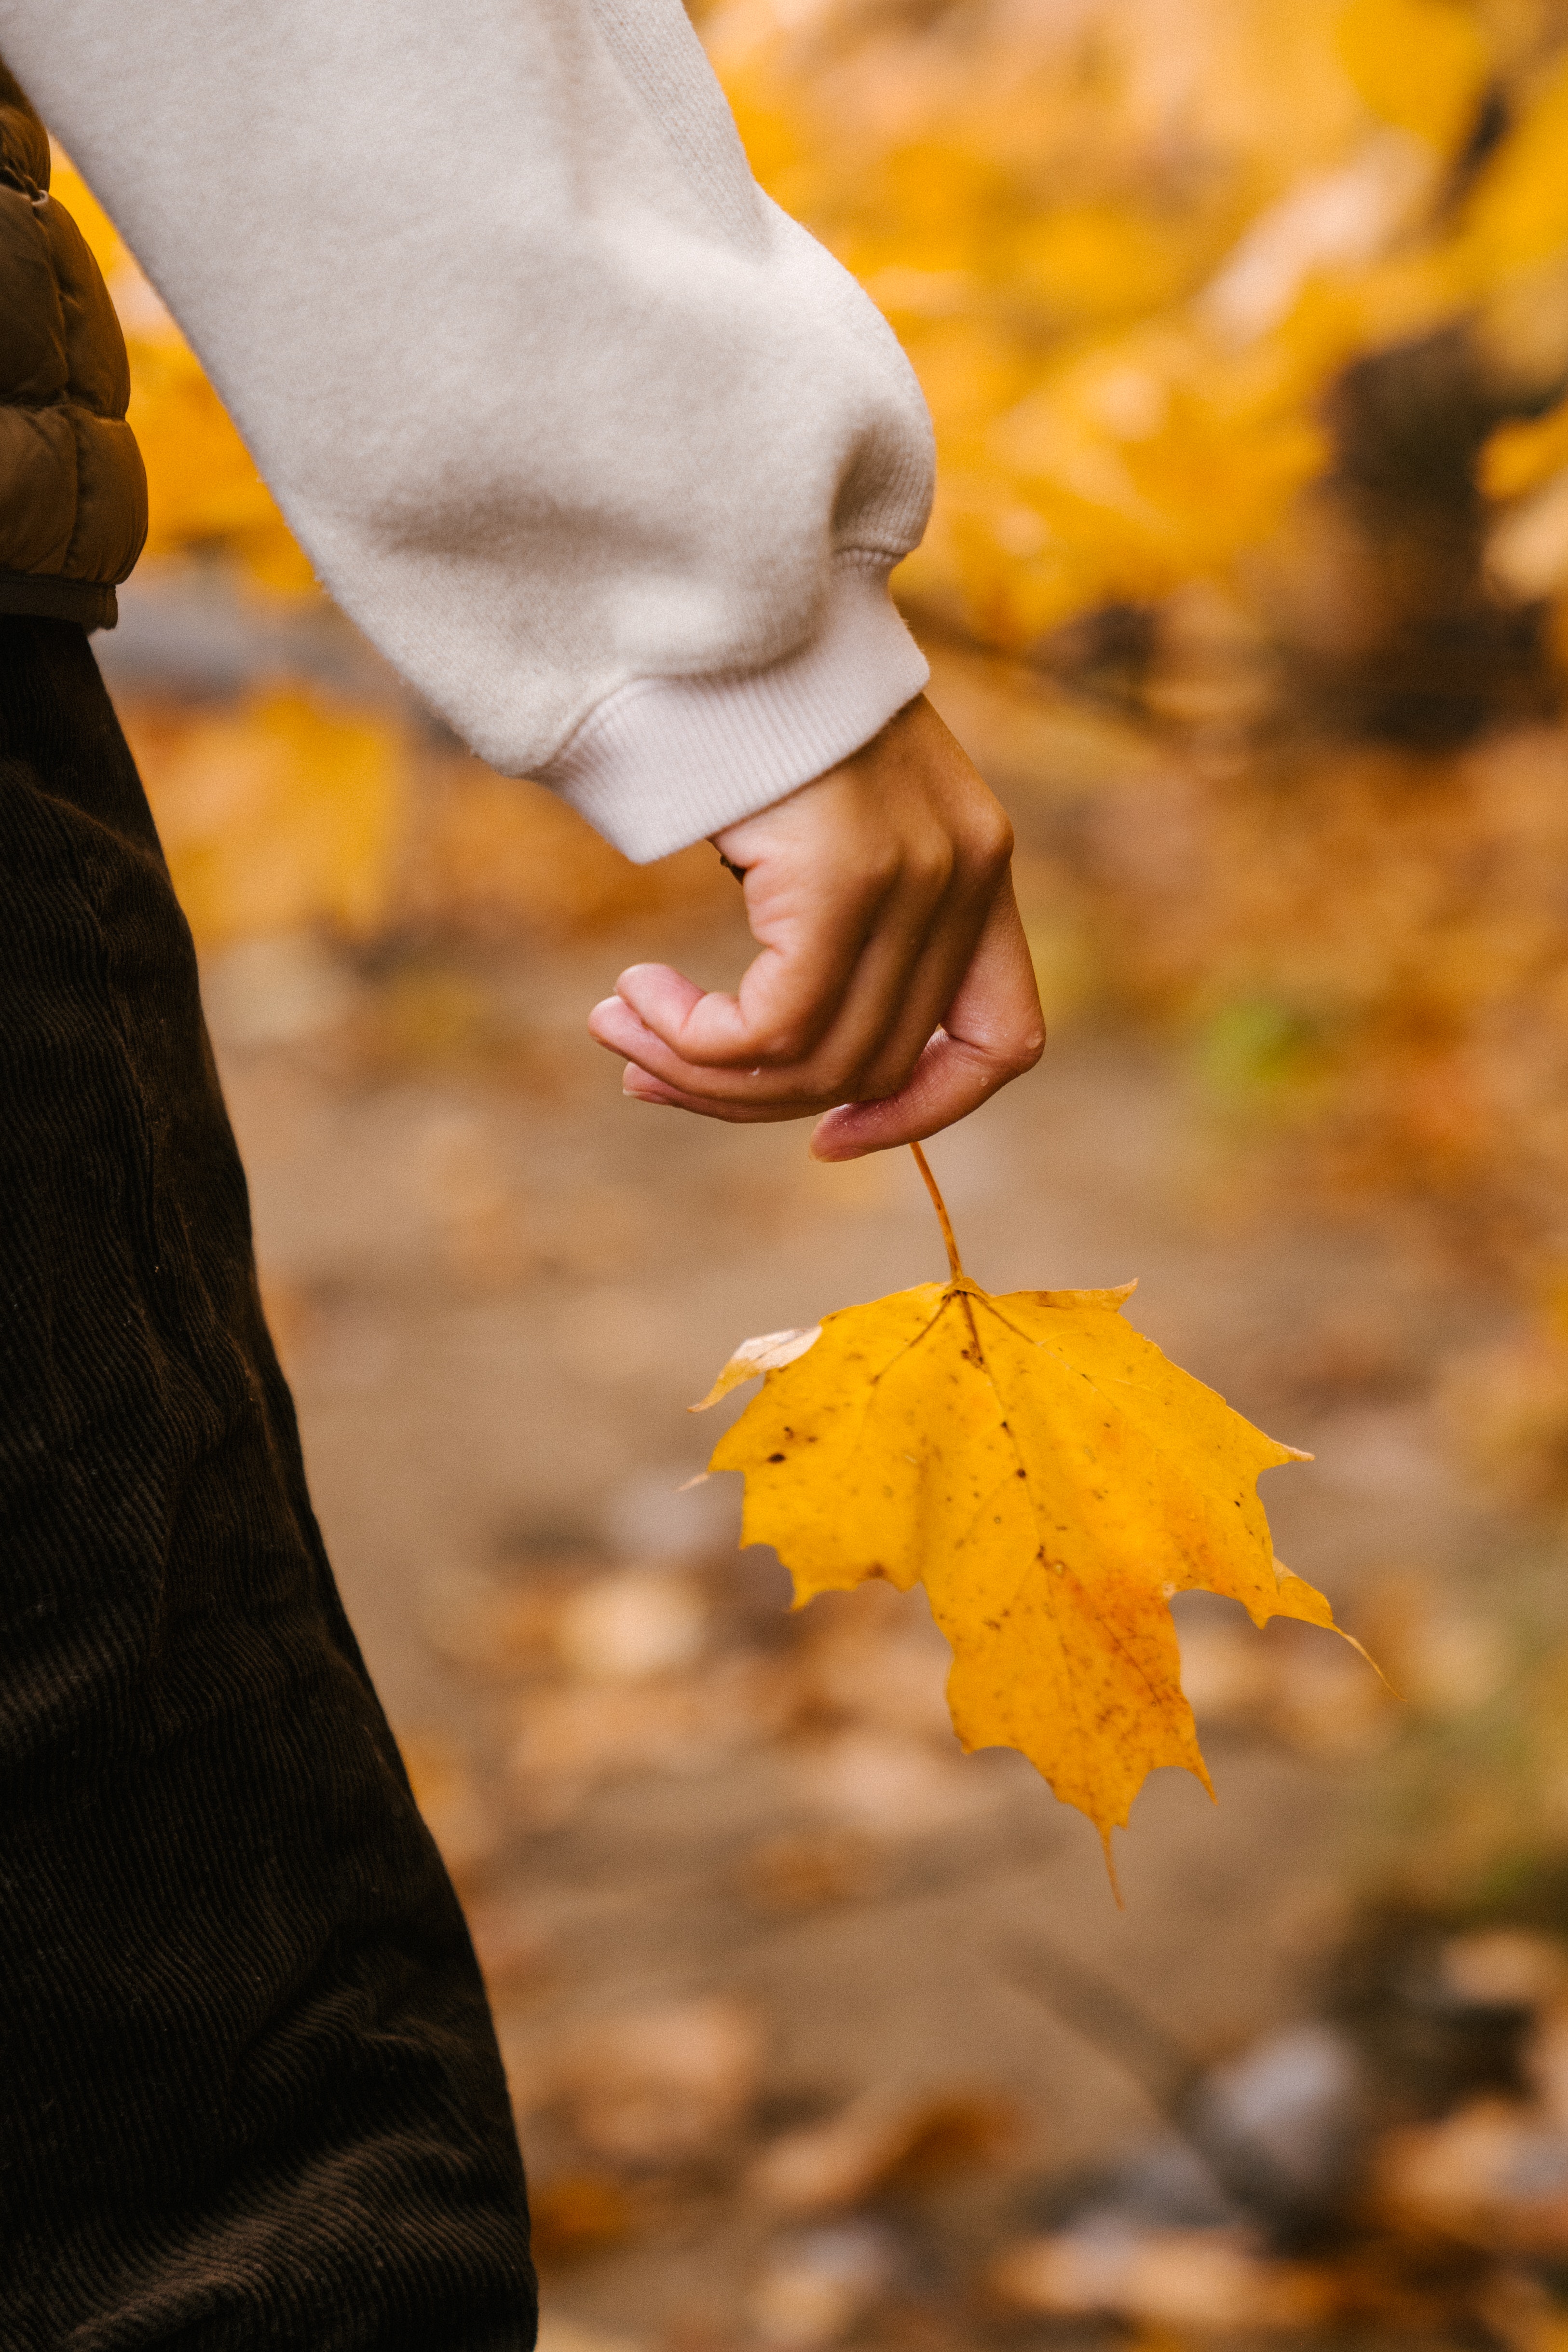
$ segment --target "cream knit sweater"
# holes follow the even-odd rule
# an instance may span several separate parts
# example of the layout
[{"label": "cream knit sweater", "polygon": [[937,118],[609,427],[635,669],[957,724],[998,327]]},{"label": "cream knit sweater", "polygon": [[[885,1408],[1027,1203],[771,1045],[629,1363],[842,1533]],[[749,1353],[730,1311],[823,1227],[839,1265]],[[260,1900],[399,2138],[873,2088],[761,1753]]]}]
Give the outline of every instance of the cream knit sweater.
[{"label": "cream knit sweater", "polygon": [[889,329],[841,267],[756,188],[726,105],[677,0],[0,0],[0,50],[104,202],[196,349],[319,574],[341,604],[485,760],[553,784],[629,856],[648,860],[769,803],[856,749],[923,686],[926,667],[886,595],[888,569],[919,540],[929,507],[933,451],[923,398]]}]

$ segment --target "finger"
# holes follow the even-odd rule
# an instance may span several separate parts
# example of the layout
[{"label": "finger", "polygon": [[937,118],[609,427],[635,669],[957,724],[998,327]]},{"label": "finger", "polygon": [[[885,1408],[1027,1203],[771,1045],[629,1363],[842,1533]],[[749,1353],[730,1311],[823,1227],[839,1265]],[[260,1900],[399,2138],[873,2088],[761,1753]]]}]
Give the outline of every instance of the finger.
[{"label": "finger", "polygon": [[[814,1051],[789,1072],[788,1088],[774,1090],[750,1075],[742,1097],[754,1102],[764,1091],[799,1101],[826,1093],[836,1100],[878,1098],[899,1091],[946,1011],[970,963],[997,891],[1005,879],[1013,840],[1011,825],[934,711],[922,703],[902,715],[888,734],[899,733],[928,761],[940,754],[915,791],[899,791],[898,878],[877,910],[835,1016]],[[743,838],[763,817],[727,835],[742,865],[766,845]],[[885,844],[885,802],[880,792],[873,804],[873,834]]]},{"label": "finger", "polygon": [[709,1107],[727,1102],[761,1104],[770,1101],[791,1107],[784,1115],[800,1115],[802,1109],[831,1107],[842,1091],[821,1083],[812,1091],[791,1074],[771,1074],[759,1068],[742,1072],[704,1070],[683,1063],[619,996],[594,1006],[588,1024],[595,1041],[625,1059],[649,1082],[643,1089],[625,1081],[622,1090],[652,1101],[676,1095]]},{"label": "finger", "polygon": [[925,1049],[955,1001],[977,953],[998,889],[998,877],[958,872],[954,876],[940,907],[925,915],[916,941],[880,933],[868,944],[853,980],[842,1019],[825,1041],[820,1059],[832,1061],[851,1082],[840,1089],[840,1099],[875,1100],[894,1096],[908,1082]]},{"label": "finger", "polygon": [[[824,1160],[849,1159],[919,1139],[952,1123],[1035,1063],[1043,1045],[1043,1024],[1028,951],[1009,889],[989,925],[974,964],[951,1008],[949,1027],[930,1041],[908,1084],[897,1096],[876,1102],[837,1107],[821,1122],[810,1145],[814,1155]],[[773,1123],[798,1115],[799,1104],[716,1099],[665,1084],[633,1064],[624,1073],[623,1089],[635,1099],[683,1108],[728,1123]]]},{"label": "finger", "polygon": [[[890,1093],[906,1073],[935,1024],[946,990],[928,978],[917,987],[924,924],[914,916],[872,943],[853,976],[839,1019],[815,1052],[789,1066],[706,1066],[672,1050],[662,1034],[620,995],[594,1007],[588,1025],[598,1042],[637,1065],[654,1081],[710,1104],[777,1105],[796,1115],[808,1108],[823,1108],[867,1091]],[[884,1048],[890,1024],[907,1024],[910,1007],[918,1003],[926,1012],[922,1034],[913,1042],[905,1068],[869,1087],[862,1082],[862,1066],[875,1053],[879,1070],[889,1063]],[[940,959],[945,968],[967,962],[967,950],[961,960],[948,953]],[[652,992],[638,988],[639,1005],[647,1003]]]},{"label": "finger", "polygon": [[820,1121],[809,1148],[819,1160],[844,1160],[923,1139],[956,1121],[1037,1062],[1044,1046],[1044,1024],[1028,948],[1009,884],[996,900],[973,961],[941,1029],[927,1044],[906,1084],[889,1098],[839,1106]]},{"label": "finger", "polygon": [[882,908],[848,983],[839,1015],[814,1052],[789,1067],[710,1068],[671,1048],[670,1035],[688,1035],[700,992],[668,967],[643,966],[622,976],[617,996],[595,1007],[589,1026],[600,1043],[638,1064],[665,1085],[707,1102],[789,1105],[796,1113],[852,1098],[894,1094],[905,1082],[969,966],[998,886],[994,870],[961,863],[943,845],[930,845]]},{"label": "finger", "polygon": [[780,1123],[799,1118],[804,1111],[827,1108],[825,1098],[803,1104],[777,1102],[751,1104],[714,1099],[693,1095],[652,1077],[635,1064],[628,1064],[622,1078],[622,1093],[627,1098],[653,1105],[677,1108],[729,1124]]},{"label": "finger", "polygon": [[647,1057],[673,1063],[676,1058],[619,992],[636,973],[641,982],[643,1001],[660,1005],[666,1027],[676,1024],[704,992],[670,966],[637,966],[622,974],[616,993],[593,1005],[587,1023],[591,1036],[608,1050],[641,1061]]},{"label": "finger", "polygon": [[792,1068],[806,1061],[833,1022],[868,938],[881,920],[884,903],[901,883],[901,866],[882,844],[860,855],[852,840],[844,840],[835,859],[836,873],[783,859],[763,862],[746,877],[747,918],[759,945],[735,993],[703,992],[664,965],[632,965],[617,981],[617,995],[671,1059],[667,1076],[678,1066],[686,1072]]}]

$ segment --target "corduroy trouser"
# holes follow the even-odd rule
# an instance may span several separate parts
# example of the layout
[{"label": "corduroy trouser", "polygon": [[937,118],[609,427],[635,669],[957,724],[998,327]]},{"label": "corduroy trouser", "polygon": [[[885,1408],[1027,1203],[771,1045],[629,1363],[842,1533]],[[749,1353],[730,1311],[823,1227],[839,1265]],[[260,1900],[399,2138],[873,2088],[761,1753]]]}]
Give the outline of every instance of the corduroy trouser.
[{"label": "corduroy trouser", "polygon": [[347,1624],[308,1504],[292,1407],[257,1306],[246,1189],[200,1013],[195,961],[134,768],[81,629],[44,619],[0,618],[0,2352],[507,2352],[532,2343],[534,2305],[521,2166],[489,2012],[465,1925]]}]

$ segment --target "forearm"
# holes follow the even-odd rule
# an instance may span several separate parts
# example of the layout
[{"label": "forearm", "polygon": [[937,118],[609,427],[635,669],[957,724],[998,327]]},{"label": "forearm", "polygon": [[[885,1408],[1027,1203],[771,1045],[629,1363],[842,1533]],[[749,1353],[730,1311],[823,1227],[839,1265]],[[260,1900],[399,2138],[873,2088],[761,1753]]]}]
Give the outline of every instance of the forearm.
[{"label": "forearm", "polygon": [[930,495],[930,432],[919,392],[888,330],[831,257],[759,195],[678,1],[476,0],[459,19],[408,0],[0,0],[0,47],[97,189],[193,342],[326,584],[435,707],[494,765],[554,781],[612,840],[646,857],[748,814],[852,752],[921,686],[925,667],[881,589],[886,568],[920,536]]}]

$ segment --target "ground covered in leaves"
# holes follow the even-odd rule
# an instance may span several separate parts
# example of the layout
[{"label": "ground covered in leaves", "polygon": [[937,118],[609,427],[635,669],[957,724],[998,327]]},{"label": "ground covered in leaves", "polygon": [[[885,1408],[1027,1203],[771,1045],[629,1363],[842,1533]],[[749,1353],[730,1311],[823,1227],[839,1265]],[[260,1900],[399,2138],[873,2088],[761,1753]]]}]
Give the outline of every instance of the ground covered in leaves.
[{"label": "ground covered in leaves", "polygon": [[[253,1186],[268,1306],[298,1395],[317,1500],[354,1619],[475,1924],[531,2164],[552,2352],[991,2347],[1139,2338],[1559,2345],[1555,2267],[1568,2249],[1568,2137],[1552,1855],[1563,1844],[1561,1546],[1552,1515],[1495,1501],[1487,1470],[1555,1459],[1557,1391],[1515,1333],[1519,1303],[1440,1189],[1397,1200],[1336,1183],[1322,1104],[1190,1023],[1154,1020],[1127,977],[1176,940],[1168,863],[1139,866],[1137,817],[1176,812],[1206,857],[1235,765],[963,656],[938,667],[944,704],[1009,795],[1041,976],[1061,1034],[1041,1071],[932,1150],[973,1275],[989,1288],[1097,1286],[1137,1276],[1139,1326],[1271,1433],[1318,1456],[1263,1483],[1281,1551],[1389,1667],[1397,1710],[1349,1647],[1197,1595],[1178,1601],[1185,1669],[1220,1802],[1179,1772],[1155,1773],[1118,1849],[1126,1910],[1115,1910],[1093,1832],[1011,1754],[958,1755],[942,1699],[946,1654],[919,1593],[830,1593],[794,1616],[771,1555],[737,1552],[738,1480],[696,1486],[713,1425],[686,1415],[737,1339],[942,1275],[940,1235],[908,1155],[819,1169],[797,1130],[725,1130],[627,1103],[581,1019],[624,962],[656,950],[720,981],[745,952],[735,892],[700,851],[637,877],[528,787],[505,787],[393,710],[413,780],[370,917],[309,898],[343,850],[309,834],[313,755],[364,834],[386,780],[370,753],[357,805],[322,702],[269,703],[287,760],[209,646],[205,701],[160,685],[152,606],[121,640],[119,688],[204,947],[206,999]],[[246,845],[291,844],[271,875]]]}]

